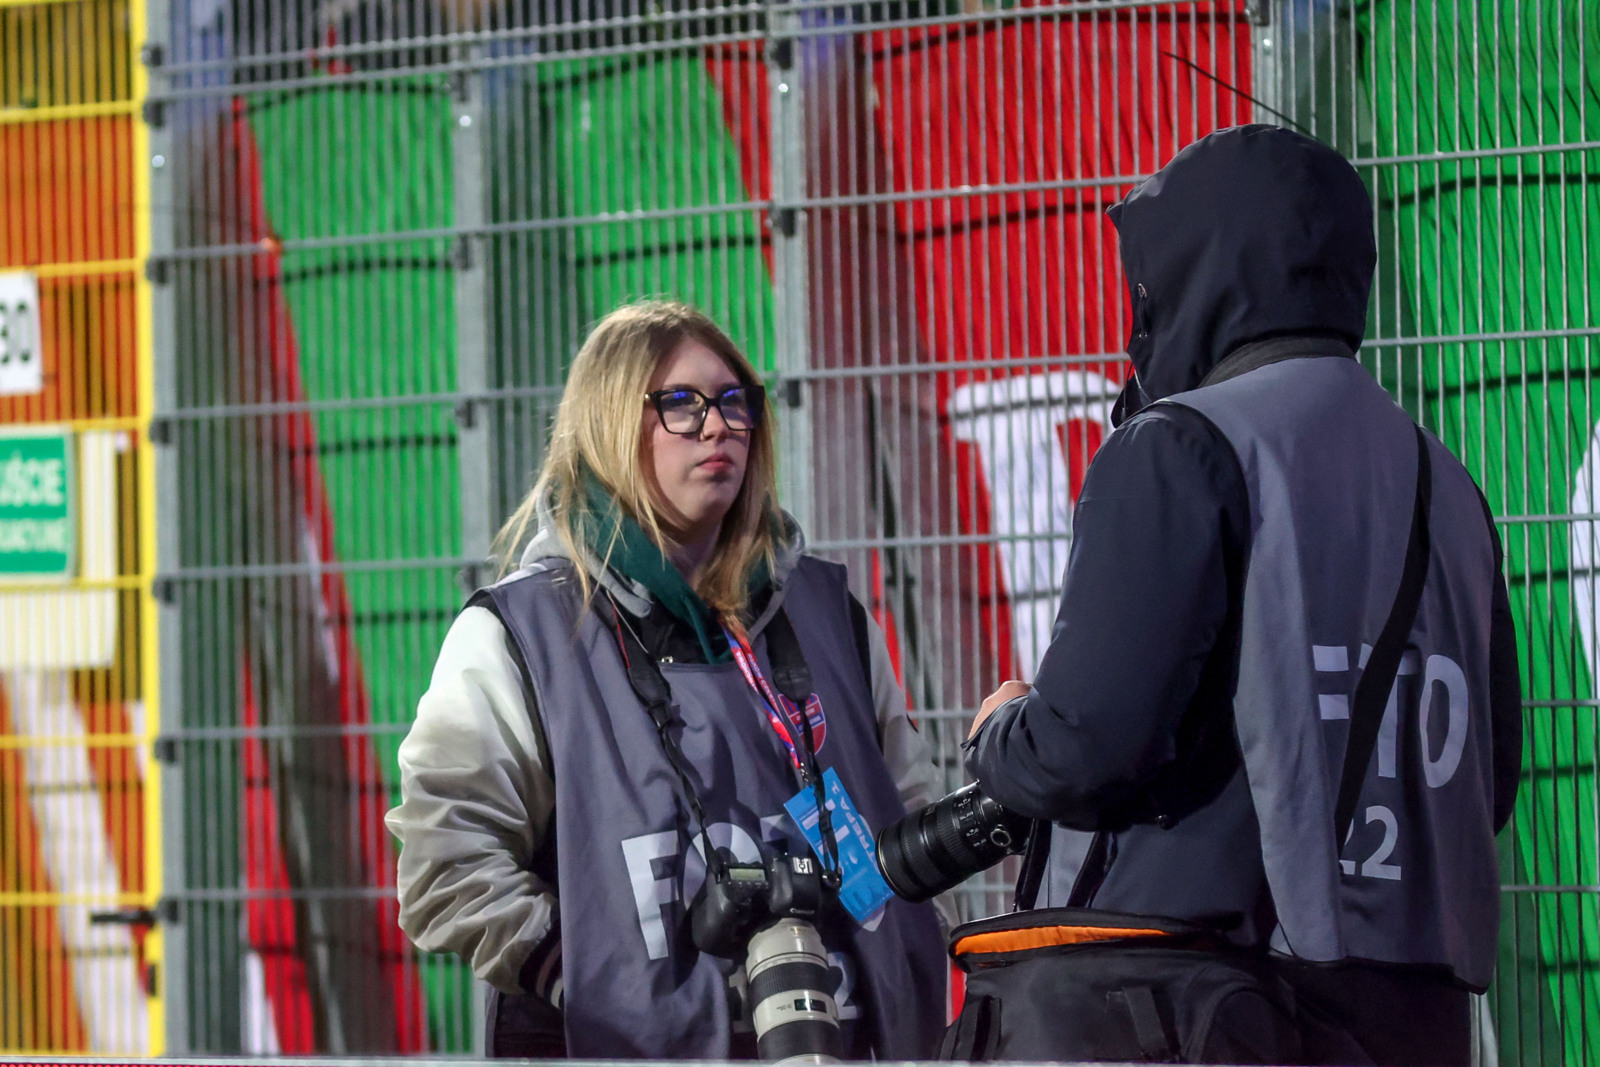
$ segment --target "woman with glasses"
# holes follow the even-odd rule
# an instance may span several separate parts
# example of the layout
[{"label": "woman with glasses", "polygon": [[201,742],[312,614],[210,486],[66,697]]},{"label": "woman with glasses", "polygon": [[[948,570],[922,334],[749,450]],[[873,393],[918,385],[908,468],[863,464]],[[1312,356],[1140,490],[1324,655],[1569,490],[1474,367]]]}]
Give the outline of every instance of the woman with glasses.
[{"label": "woman with glasses", "polygon": [[[400,756],[403,801],[387,818],[403,845],[399,866],[400,924],[423,950],[459,953],[490,986],[490,1055],[720,1059],[753,1057],[771,1005],[753,1006],[743,966],[750,925],[704,903],[721,890],[802,875],[830,888],[816,918],[846,1058],[927,1058],[945,1021],[946,965],[939,923],[930,907],[892,899],[873,882],[871,834],[939,795],[928,747],[907,716],[881,631],[846,588],[844,568],[805,555],[802,533],[776,503],[771,412],[752,365],[713,321],[680,303],[642,303],[618,309],[599,323],[574,359],[537,485],[500,532],[502,552],[521,550],[517,569],[474,597],[452,625]],[[783,906],[776,891],[754,893],[762,907]]]}]

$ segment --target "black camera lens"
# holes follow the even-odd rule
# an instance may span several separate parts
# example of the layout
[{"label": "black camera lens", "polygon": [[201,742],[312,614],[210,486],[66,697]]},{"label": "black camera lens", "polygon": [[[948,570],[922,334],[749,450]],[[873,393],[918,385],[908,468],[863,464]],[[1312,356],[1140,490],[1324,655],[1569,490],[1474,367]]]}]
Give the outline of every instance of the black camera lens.
[{"label": "black camera lens", "polygon": [[1030,821],[1008,812],[972,783],[885,828],[877,838],[877,857],[880,870],[892,890],[900,897],[915,902],[926,901],[999,862],[1004,856],[1022,851]]}]

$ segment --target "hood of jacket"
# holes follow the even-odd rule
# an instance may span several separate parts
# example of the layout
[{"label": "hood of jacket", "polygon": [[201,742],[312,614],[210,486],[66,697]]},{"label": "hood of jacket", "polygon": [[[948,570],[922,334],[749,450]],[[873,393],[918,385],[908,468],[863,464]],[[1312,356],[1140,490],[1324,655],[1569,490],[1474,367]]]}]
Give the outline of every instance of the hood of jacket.
[{"label": "hood of jacket", "polygon": [[[580,546],[577,557],[571,554],[555,531],[549,499],[542,496],[536,503],[537,532],[522,553],[518,564],[524,568],[545,560],[569,560],[584,570],[595,584],[610,593],[624,610],[638,617],[649,615],[654,599],[646,587],[606,565],[586,546]],[[782,512],[786,536],[778,546],[772,575],[773,593],[762,613],[748,629],[752,635],[757,634],[782,603],[784,585],[806,549],[804,535],[796,520],[786,512]]]},{"label": "hood of jacket", "polygon": [[1197,387],[1211,369],[1244,344],[1282,336],[1329,337],[1358,348],[1364,334],[1376,258],[1371,200],[1357,172],[1338,152],[1313,138],[1277,126],[1247,125],[1218,130],[1186,148],[1107,212],[1117,229],[1134,318],[1127,351],[1146,399],[1155,400]]}]

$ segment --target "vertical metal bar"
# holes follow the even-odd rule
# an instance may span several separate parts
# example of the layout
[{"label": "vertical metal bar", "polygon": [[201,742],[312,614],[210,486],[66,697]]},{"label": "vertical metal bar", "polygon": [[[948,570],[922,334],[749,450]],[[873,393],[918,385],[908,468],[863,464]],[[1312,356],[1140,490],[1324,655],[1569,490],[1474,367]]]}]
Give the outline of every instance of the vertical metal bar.
[{"label": "vertical metal bar", "polygon": [[[487,561],[493,532],[492,420],[488,404],[466,399],[456,410],[456,423],[460,492],[461,554],[465,559]],[[456,237],[454,280],[457,390],[467,394],[481,394],[489,388],[488,316],[488,241],[462,233]],[[458,74],[454,83],[452,152],[453,174],[454,226],[461,230],[485,224],[484,110],[484,75],[480,69]],[[477,58],[481,45],[466,45],[457,52],[461,59]],[[486,579],[469,566],[465,584],[473,588]]]},{"label": "vertical metal bar", "polygon": [[[464,586],[474,587],[490,580],[487,559],[494,534],[494,486],[498,453],[493,446],[499,411],[488,403],[465,402],[456,415],[456,457],[461,485],[461,558],[486,563],[482,566],[467,565]],[[490,388],[490,250],[495,247],[489,240],[459,235],[455,247],[467,253],[458,255],[454,272],[454,300],[456,304],[456,387],[463,395]],[[480,70],[460,75],[451,113],[451,163],[453,167],[454,227],[481,226],[486,221],[485,206],[488,201],[488,169],[485,165],[485,133],[490,116],[486,102],[486,78]],[[467,1045],[479,1057],[485,1048],[486,986],[466,972],[463,980],[471,982]],[[469,46],[466,53],[476,57],[483,46]]]},{"label": "vertical metal bar", "polygon": [[1280,0],[1254,0],[1249,9],[1252,24],[1253,50],[1252,94],[1262,106],[1254,108],[1253,122],[1281,124],[1282,120],[1272,111],[1287,112],[1291,95],[1283,85],[1281,54],[1289,47],[1289,41],[1285,38],[1288,28],[1278,9]]},{"label": "vertical metal bar", "polygon": [[[793,35],[801,26],[798,13],[768,14],[769,37],[766,57],[769,80],[772,206],[768,216],[773,246],[775,365],[780,380],[805,372],[810,366],[810,310],[807,211],[790,206],[806,196],[805,108],[803,68],[798,58],[799,42]],[[804,530],[813,528],[817,505],[812,455],[814,395],[785,382],[777,406],[780,421],[779,466],[785,489],[786,505]]]},{"label": "vertical metal bar", "polygon": [[[183,630],[179,595],[156,596],[155,577],[178,569],[181,542],[178,449],[168,434],[155,432],[164,416],[178,406],[176,283],[169,268],[148,265],[174,247],[175,203],[173,184],[178,172],[171,118],[158,108],[134,119],[134,202],[140,218],[136,238],[140,387],[139,535],[141,687],[144,702],[148,777],[145,786],[146,906],[157,907],[164,894],[186,888],[185,805],[187,795],[182,766],[155,745],[156,736],[181,728]],[[145,955],[155,983],[149,1014],[151,1056],[189,1052],[186,916],[170,912],[145,938]],[[143,61],[132,64],[135,101],[142,107],[161,57],[170,54],[168,0],[132,0],[130,46],[142,50]]]}]

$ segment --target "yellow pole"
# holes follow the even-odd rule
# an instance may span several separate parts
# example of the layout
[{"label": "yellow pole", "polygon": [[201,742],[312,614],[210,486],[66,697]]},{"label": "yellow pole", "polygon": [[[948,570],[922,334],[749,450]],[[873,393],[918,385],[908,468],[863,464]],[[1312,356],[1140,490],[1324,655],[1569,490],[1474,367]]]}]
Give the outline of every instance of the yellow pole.
[{"label": "yellow pole", "polygon": [[133,101],[103,101],[90,103],[32,108],[0,108],[0,125],[75,120],[132,114],[138,115]]},{"label": "yellow pole", "polygon": [[[143,793],[144,816],[144,906],[155,911],[162,893],[161,776],[154,743],[160,727],[158,632],[158,606],[152,590],[156,569],[155,445],[150,433],[155,404],[153,294],[144,270],[135,270],[137,348],[138,490],[140,691],[144,708],[142,749],[146,771]],[[141,118],[150,80],[139,53],[148,36],[146,0],[129,0],[129,67],[132,78],[132,176],[135,223],[135,259],[142,266],[152,249],[151,176],[149,130]],[[145,963],[155,977],[147,1004],[148,1056],[163,1056],[167,1042],[163,994],[166,982],[162,929],[159,924],[150,928],[144,942]]]}]

